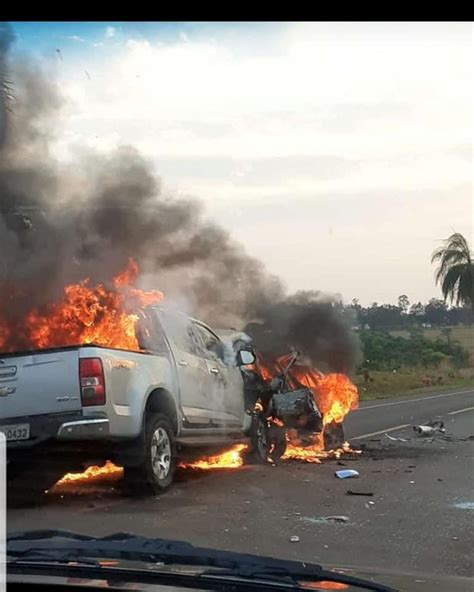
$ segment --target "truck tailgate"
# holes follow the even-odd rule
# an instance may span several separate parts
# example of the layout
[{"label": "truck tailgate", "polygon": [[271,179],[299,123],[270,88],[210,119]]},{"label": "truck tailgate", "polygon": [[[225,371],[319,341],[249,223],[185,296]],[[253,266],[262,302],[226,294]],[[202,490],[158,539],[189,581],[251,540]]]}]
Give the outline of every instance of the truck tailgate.
[{"label": "truck tailgate", "polygon": [[0,353],[0,424],[3,420],[19,417],[72,412],[81,410],[81,405],[78,364],[79,354],[78,349],[67,349],[53,352],[36,352],[32,354],[24,354],[2,358]]}]

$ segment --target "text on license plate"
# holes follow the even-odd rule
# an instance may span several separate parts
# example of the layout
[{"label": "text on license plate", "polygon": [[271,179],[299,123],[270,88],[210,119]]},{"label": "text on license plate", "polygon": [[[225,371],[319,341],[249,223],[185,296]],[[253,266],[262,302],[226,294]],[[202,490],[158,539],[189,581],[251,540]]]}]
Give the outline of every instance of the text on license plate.
[{"label": "text on license plate", "polygon": [[30,435],[30,424],[12,424],[10,425],[6,425],[0,426],[0,432],[4,433],[7,441],[18,440],[24,440],[29,439]]}]

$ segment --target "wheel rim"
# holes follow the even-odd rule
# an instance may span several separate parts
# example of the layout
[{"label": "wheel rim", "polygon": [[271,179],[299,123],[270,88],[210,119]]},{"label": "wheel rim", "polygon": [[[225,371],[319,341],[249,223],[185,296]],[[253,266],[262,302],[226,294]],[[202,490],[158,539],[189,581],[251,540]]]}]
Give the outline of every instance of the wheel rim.
[{"label": "wheel rim", "polygon": [[151,461],[154,475],[159,480],[165,479],[169,474],[171,466],[171,444],[170,439],[165,429],[161,427],[158,427],[153,434],[151,442]]},{"label": "wheel rim", "polygon": [[267,448],[267,432],[265,423],[262,418],[259,418],[257,426],[257,445],[258,451],[261,457],[262,458],[266,459],[268,451]]}]

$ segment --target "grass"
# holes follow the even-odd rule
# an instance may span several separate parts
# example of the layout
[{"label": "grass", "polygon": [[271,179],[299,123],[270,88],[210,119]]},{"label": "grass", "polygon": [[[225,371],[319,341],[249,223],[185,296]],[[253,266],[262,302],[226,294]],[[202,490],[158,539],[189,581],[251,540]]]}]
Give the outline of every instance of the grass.
[{"label": "grass", "polygon": [[[395,372],[385,371],[370,371],[371,380],[367,385],[362,376],[356,376],[354,381],[358,388],[361,400],[369,400],[377,398],[382,398],[404,394],[408,395],[445,390],[452,388],[465,388],[474,387],[474,327],[456,326],[451,328],[451,342],[459,342],[469,353],[469,367],[460,369],[445,368],[439,369],[408,368],[399,370]],[[427,328],[422,331],[425,338],[432,340],[440,339],[447,340],[441,328]],[[409,338],[408,330],[395,330],[390,332],[394,336]],[[423,381],[427,376],[431,378],[432,386],[424,386]]]},{"label": "grass", "polygon": [[[359,390],[360,400],[369,400],[377,398],[382,398],[404,394],[415,394],[445,390],[451,388],[465,388],[474,387],[474,368],[467,369],[434,371],[429,372],[417,369],[412,369],[400,370],[395,373],[387,371],[371,371],[370,374],[372,381],[366,384],[362,376],[356,376],[354,381]],[[426,376],[430,376],[432,380],[432,386],[424,386],[422,381]],[[438,377],[441,377],[441,382],[438,382]]]}]

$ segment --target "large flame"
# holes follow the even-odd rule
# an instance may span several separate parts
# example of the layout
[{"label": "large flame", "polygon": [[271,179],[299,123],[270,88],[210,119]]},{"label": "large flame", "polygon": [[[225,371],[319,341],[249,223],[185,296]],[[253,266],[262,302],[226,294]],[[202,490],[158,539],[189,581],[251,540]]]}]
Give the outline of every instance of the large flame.
[{"label": "large flame", "polygon": [[341,447],[333,450],[325,450],[324,445],[324,438],[323,434],[315,434],[312,443],[308,445],[302,445],[296,436],[289,431],[287,437],[288,441],[286,450],[284,454],[281,458],[283,460],[297,460],[310,463],[320,464],[323,459],[339,459],[345,453],[361,454],[359,450],[353,450],[348,442],[344,442]]},{"label": "large flame", "polygon": [[310,388],[318,406],[323,416],[323,423],[326,424],[333,422],[341,423],[346,415],[352,410],[356,409],[358,405],[358,391],[356,387],[346,375],[335,373],[324,375],[313,369],[305,366],[295,365],[291,369],[292,376],[301,384]]},{"label": "large flame", "polygon": [[95,344],[107,347],[139,351],[139,345],[135,333],[135,324],[138,318],[134,311],[143,306],[163,300],[163,295],[160,291],[143,292],[132,285],[138,274],[138,268],[135,262],[130,259],[127,268],[114,278],[111,287],[100,284],[91,287],[88,279],[79,283],[65,286],[63,298],[59,301],[52,303],[41,311],[34,309],[29,312],[21,322],[16,324],[14,332],[5,319],[0,318],[0,351],[9,352],[25,349],[41,349],[74,345]]},{"label": "large flame", "polygon": [[[328,424],[334,421],[338,423],[342,422],[347,414],[358,407],[358,389],[345,374],[336,373],[324,374],[315,368],[303,364],[295,363],[287,370],[288,386],[290,390],[296,389],[304,386],[310,389],[319,409],[323,415],[324,424]],[[257,354],[257,362],[254,368],[267,383],[274,377],[284,372],[291,358],[292,354],[271,361],[265,360],[261,354]]]},{"label": "large flame", "polygon": [[97,482],[112,481],[118,480],[122,478],[124,474],[124,468],[116,465],[109,461],[107,461],[104,466],[99,467],[95,465],[87,468],[83,473],[67,473],[56,483],[54,487],[76,484],[81,484]]},{"label": "large flame", "polygon": [[228,450],[223,452],[223,453],[207,457],[191,463],[180,463],[180,468],[187,468],[205,470],[209,470],[235,468],[240,468],[243,464],[243,454],[249,447],[245,444],[240,443],[233,446]]}]

